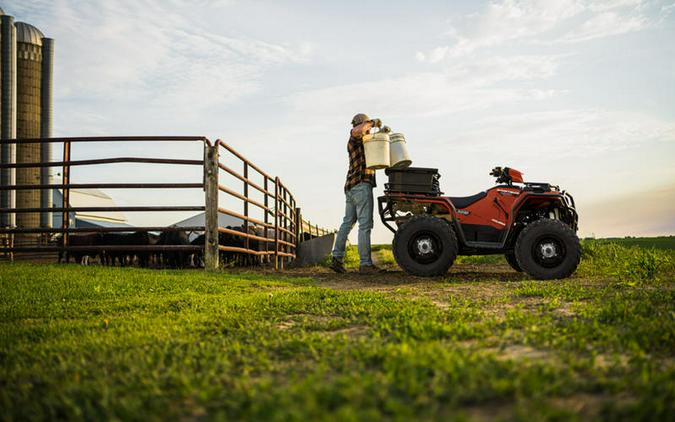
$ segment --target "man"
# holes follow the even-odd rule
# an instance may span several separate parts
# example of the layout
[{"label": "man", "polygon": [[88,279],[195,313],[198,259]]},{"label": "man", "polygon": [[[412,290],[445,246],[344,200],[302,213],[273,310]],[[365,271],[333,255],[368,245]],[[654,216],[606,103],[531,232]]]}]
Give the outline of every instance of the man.
[{"label": "man", "polygon": [[349,168],[344,189],[346,197],[346,206],[344,219],[337,234],[332,256],[331,269],[339,273],[346,273],[343,263],[347,238],[354,225],[358,220],[358,246],[360,261],[360,272],[365,274],[380,272],[378,268],[373,265],[371,254],[371,241],[370,237],[373,226],[373,189],[376,185],[375,170],[367,169],[363,141],[363,136],[373,127],[382,127],[382,122],[378,119],[371,119],[366,115],[361,113],[354,116],[347,148],[349,156]]}]

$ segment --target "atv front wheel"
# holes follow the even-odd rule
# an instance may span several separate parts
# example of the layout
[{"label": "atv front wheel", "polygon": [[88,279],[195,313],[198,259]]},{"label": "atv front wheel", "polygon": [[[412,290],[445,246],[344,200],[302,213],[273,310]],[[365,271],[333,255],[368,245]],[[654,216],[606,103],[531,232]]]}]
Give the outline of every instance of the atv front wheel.
[{"label": "atv front wheel", "polygon": [[508,252],[505,254],[505,258],[507,262],[512,268],[513,269],[518,272],[522,272],[523,270],[518,263],[514,252]]},{"label": "atv front wheel", "polygon": [[566,224],[558,220],[542,219],[532,223],[523,229],[517,239],[514,252],[517,262],[524,272],[536,279],[543,280],[568,278],[576,269],[580,260],[581,250],[579,240],[575,232]]},{"label": "atv front wheel", "polygon": [[413,217],[399,228],[394,237],[393,244],[393,253],[396,261],[403,270],[412,275],[426,277],[437,276],[445,274],[456,258],[458,250],[458,244],[454,231],[446,221],[429,215],[419,215]]}]

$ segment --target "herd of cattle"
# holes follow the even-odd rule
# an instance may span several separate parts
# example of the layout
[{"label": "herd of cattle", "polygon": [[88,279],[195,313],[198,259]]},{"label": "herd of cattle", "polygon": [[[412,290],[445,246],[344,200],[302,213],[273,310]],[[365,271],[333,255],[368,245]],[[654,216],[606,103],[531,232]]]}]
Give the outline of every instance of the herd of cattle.
[{"label": "herd of cattle", "polygon": [[[68,245],[75,248],[67,252],[59,252],[59,262],[68,262],[71,258],[77,263],[85,265],[98,262],[102,265],[113,266],[133,266],[157,268],[175,268],[204,267],[203,250],[205,234],[194,235],[185,231],[169,231],[158,233],[143,231],[119,233],[76,233],[68,235]],[[274,243],[252,238],[248,238],[234,234],[220,232],[219,237],[219,245],[249,249],[260,252],[273,250]],[[269,260],[269,255],[262,254],[258,255],[239,252],[220,251],[220,265],[243,266],[253,266],[263,264]],[[246,227],[240,226],[235,227],[227,226],[228,229],[274,240],[274,230],[251,226]],[[189,248],[177,249],[161,248],[166,246],[192,246],[199,247],[193,250]],[[63,247],[63,238],[59,236],[56,242]],[[143,246],[157,246],[156,250]]]}]

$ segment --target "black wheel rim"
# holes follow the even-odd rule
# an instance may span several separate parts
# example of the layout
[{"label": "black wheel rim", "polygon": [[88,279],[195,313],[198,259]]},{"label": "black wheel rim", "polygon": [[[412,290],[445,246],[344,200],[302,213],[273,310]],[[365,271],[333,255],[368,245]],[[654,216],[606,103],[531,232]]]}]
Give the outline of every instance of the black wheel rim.
[{"label": "black wheel rim", "polygon": [[548,234],[548,235],[541,236],[533,243],[532,250],[532,255],[536,263],[545,268],[554,268],[562,264],[566,257],[567,253],[564,241],[557,236]]},{"label": "black wheel rim", "polygon": [[436,262],[440,257],[443,251],[443,243],[438,235],[431,231],[419,231],[411,237],[408,243],[408,252],[411,258],[417,263],[425,265]]}]

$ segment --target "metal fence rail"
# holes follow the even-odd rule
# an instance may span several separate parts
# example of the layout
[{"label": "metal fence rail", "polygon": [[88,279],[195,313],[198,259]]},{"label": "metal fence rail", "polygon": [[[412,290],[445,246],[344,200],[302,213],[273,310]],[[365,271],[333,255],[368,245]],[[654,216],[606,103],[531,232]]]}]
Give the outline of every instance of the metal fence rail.
[{"label": "metal fence rail", "polygon": [[318,224],[313,225],[310,221],[302,220],[301,232],[309,237],[318,237],[330,234],[336,232],[333,230],[329,230],[319,227]]},{"label": "metal fence rail", "polygon": [[[330,233],[326,230],[303,219],[295,197],[279,178],[271,176],[220,139],[213,144],[205,137],[188,136],[146,137],[100,137],[13,139],[1,141],[9,143],[63,143],[63,158],[59,161],[0,164],[0,170],[28,168],[61,167],[63,182],[50,184],[17,184],[0,186],[0,191],[16,191],[58,189],[62,191],[63,203],[61,207],[0,208],[0,213],[63,213],[61,227],[0,227],[0,253],[12,257],[14,253],[31,252],[57,252],[67,254],[91,252],[141,251],[146,252],[191,252],[203,255],[205,269],[218,269],[220,257],[229,254],[255,257],[262,262],[274,262],[275,269],[282,269],[295,258],[299,242]],[[199,183],[71,183],[71,167],[116,164],[121,163],[139,163],[150,165],[202,166],[204,179]],[[71,189],[134,189],[138,190],[163,189],[170,191],[177,189],[202,189],[205,193],[203,204],[183,206],[70,206],[70,193]],[[73,144],[96,142],[184,142],[203,144],[203,160],[132,157],[113,157],[71,160]],[[152,213],[178,211],[205,211],[205,225],[185,227],[165,226],[125,227],[70,227],[70,214],[78,212],[119,212],[123,211]],[[203,243],[181,244],[117,245],[111,244],[84,245],[71,244],[70,234],[133,233],[204,232]],[[14,245],[15,235],[50,235],[61,234],[61,242],[55,243],[38,245]],[[220,193],[239,201],[242,206],[240,212],[218,203]],[[227,215],[242,222],[238,227],[220,227],[218,215]],[[234,170],[220,158],[235,160],[242,170]],[[225,183],[220,173],[235,178],[236,183]]]},{"label": "metal fence rail", "polygon": [[[60,167],[62,174],[62,182],[50,184],[17,184],[0,186],[0,191],[10,191],[62,189],[63,206],[59,207],[0,208],[0,213],[20,214],[25,213],[62,213],[61,227],[0,227],[0,235],[4,236],[0,252],[13,258],[13,253],[30,252],[54,252],[65,253],[66,261],[71,253],[80,252],[121,251],[146,251],[151,252],[174,251],[196,251],[204,248],[191,245],[110,245],[101,244],[84,246],[71,244],[69,235],[80,233],[95,234],[145,232],[171,232],[204,230],[204,226],[180,227],[155,226],[151,227],[104,227],[78,228],[70,227],[70,214],[78,212],[149,212],[202,211],[206,209],[203,204],[188,206],[144,206],[74,207],[70,205],[70,189],[204,189],[204,180],[200,183],[71,183],[70,176],[72,166],[92,166],[108,164],[131,163],[174,165],[204,166],[204,160],[193,160],[135,157],[111,157],[82,160],[71,160],[73,144],[105,142],[112,143],[132,142],[136,143],[153,142],[185,142],[201,144],[205,147],[211,145],[210,141],[204,137],[188,136],[142,136],[136,137],[127,136],[123,137],[96,137],[7,139],[0,142],[13,144],[38,143],[63,143],[63,155],[61,161],[0,164],[0,170],[9,169]],[[58,234],[62,236],[60,242],[35,245],[15,245],[15,236],[31,234],[50,235]]]},{"label": "metal fence rail", "polygon": [[[283,269],[285,264],[296,257],[296,249],[299,238],[299,226],[297,218],[299,213],[294,196],[279,179],[268,174],[222,140],[217,140],[211,153],[207,155],[212,162],[204,165],[214,167],[212,180],[206,182],[216,184],[218,191],[241,201],[243,212],[239,213],[233,210],[218,206],[218,213],[228,215],[243,221],[240,230],[223,227],[207,227],[207,231],[212,230],[218,234],[218,251],[248,254],[264,259],[273,256],[275,269]],[[242,183],[241,193],[220,183],[220,169]],[[224,245],[220,240],[220,233],[242,239],[242,244],[237,246]],[[221,152],[223,157],[234,158],[242,167],[241,173],[231,168],[220,160]],[[250,216],[251,206],[255,207],[263,213],[262,219]],[[251,188],[262,195],[262,202],[251,198]],[[251,179],[254,175],[262,179],[262,183],[256,183]]]}]

